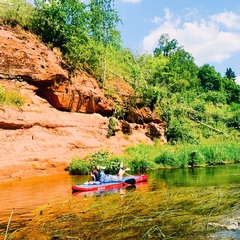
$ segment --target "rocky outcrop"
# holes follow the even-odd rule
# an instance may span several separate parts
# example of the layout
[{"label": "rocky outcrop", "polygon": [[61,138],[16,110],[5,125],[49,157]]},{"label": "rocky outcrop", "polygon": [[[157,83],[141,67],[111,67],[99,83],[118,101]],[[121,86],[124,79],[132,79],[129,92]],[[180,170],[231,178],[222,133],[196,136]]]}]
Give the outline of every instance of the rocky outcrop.
[{"label": "rocky outcrop", "polygon": [[165,127],[166,127],[164,123],[159,124],[159,123],[150,122],[149,124],[142,124],[130,123],[124,120],[117,121],[116,119],[116,125],[115,123],[114,134],[115,134],[120,131],[124,134],[128,135],[132,135],[133,134],[137,131],[141,130],[141,131],[145,132],[145,135],[151,139],[153,142],[154,140],[155,139],[159,139],[161,143],[166,143],[167,141],[166,137],[165,136]]},{"label": "rocky outcrop", "polygon": [[1,78],[13,80],[22,80],[26,81],[30,84],[37,86],[45,86],[45,87],[53,85],[56,82],[62,82],[68,80],[68,72],[61,67],[63,63],[58,55],[54,52],[49,49],[43,44],[33,35],[25,32],[18,28],[12,30],[14,31],[10,31],[1,26],[0,31],[0,74]]},{"label": "rocky outcrop", "polygon": [[111,116],[113,112],[112,106],[108,102],[103,93],[99,87],[95,79],[89,76],[85,73],[78,73],[75,77],[71,79],[72,83],[64,82],[58,85],[54,85],[46,89],[41,91],[41,94],[43,94],[45,99],[46,99],[56,108],[60,110],[66,110],[71,112],[92,113],[99,113],[105,116]]},{"label": "rocky outcrop", "polygon": [[[167,141],[166,137],[165,136],[165,131],[166,125],[154,112],[153,113],[149,107],[145,107],[141,108],[132,108],[127,112],[126,116],[126,120],[129,122],[142,124],[143,126],[147,125],[146,130],[146,135],[153,140],[156,139],[160,139],[161,143],[166,143]],[[131,127],[132,126],[123,122],[123,129],[129,134],[132,132]]]},{"label": "rocky outcrop", "polygon": [[160,139],[162,143],[166,143],[167,141],[167,140],[165,136],[165,127],[166,127],[164,123],[157,124],[157,123],[152,122],[148,124],[147,131],[147,136],[149,136],[152,140],[156,139]]},{"label": "rocky outcrop", "polygon": [[149,107],[144,107],[140,108],[130,108],[126,114],[126,120],[130,122],[138,123],[143,124],[152,122],[157,123],[162,123],[161,119],[153,112],[151,110]]},{"label": "rocky outcrop", "polygon": [[79,73],[74,77],[70,79],[69,72],[62,67],[66,65],[65,64],[57,53],[49,49],[37,39],[34,35],[25,32],[18,28],[13,29],[13,31],[8,31],[2,27],[0,30],[0,79],[5,79],[13,81],[26,82],[37,87],[37,93],[41,96],[48,100],[51,105],[60,110],[85,113],[100,113],[104,115],[111,115],[113,110],[98,85],[96,80],[84,73]]},{"label": "rocky outcrop", "polygon": [[130,123],[126,121],[122,120],[124,121],[121,121],[121,131],[125,134],[131,135],[133,131],[133,129]]}]

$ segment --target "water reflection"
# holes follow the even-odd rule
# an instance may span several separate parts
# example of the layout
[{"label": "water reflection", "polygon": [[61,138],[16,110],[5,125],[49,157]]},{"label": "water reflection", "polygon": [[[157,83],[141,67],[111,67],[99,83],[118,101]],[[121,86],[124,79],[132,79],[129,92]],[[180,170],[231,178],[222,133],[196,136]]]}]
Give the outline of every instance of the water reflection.
[{"label": "water reflection", "polygon": [[179,169],[165,169],[157,171],[149,172],[149,178],[157,180],[164,180],[168,186],[183,187],[215,186],[219,186],[231,184],[239,184],[240,180],[240,165],[233,165],[206,167],[189,168]]},{"label": "water reflection", "polygon": [[137,183],[133,185],[130,185],[126,187],[111,189],[107,190],[93,191],[79,192],[81,191],[75,192],[73,192],[73,196],[76,197],[89,197],[103,195],[115,194],[117,193],[121,195],[124,195],[131,191],[139,190],[144,191],[149,191],[148,186],[148,181],[144,181],[144,182]]}]

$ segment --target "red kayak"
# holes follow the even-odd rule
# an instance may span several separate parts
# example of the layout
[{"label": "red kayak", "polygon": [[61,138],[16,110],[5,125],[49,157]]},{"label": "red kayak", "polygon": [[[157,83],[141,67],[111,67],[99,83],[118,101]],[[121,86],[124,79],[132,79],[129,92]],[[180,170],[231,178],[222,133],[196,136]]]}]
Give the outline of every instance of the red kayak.
[{"label": "red kayak", "polygon": [[119,181],[110,182],[106,183],[94,182],[91,184],[86,183],[84,184],[79,185],[77,184],[72,186],[72,190],[75,191],[83,191],[81,192],[90,191],[102,191],[120,188],[126,187],[138,183],[145,181],[147,181],[148,177],[148,175],[142,174],[143,175],[138,175],[125,177],[123,178]]}]

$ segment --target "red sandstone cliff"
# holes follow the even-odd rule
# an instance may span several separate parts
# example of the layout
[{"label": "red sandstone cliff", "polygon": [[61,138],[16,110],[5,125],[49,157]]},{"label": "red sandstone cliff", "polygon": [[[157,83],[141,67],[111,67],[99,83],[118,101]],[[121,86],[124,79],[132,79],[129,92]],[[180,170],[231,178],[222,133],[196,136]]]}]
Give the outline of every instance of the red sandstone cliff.
[{"label": "red sandstone cliff", "polygon": [[[20,109],[0,105],[0,181],[31,176],[39,174],[49,174],[64,170],[74,156],[84,157],[90,153],[108,150],[110,154],[123,154],[124,149],[128,146],[142,142],[152,144],[152,140],[146,136],[146,129],[140,125],[126,123],[132,129],[129,137],[125,138],[120,126],[115,136],[107,139],[108,124],[109,120],[106,116],[110,116],[113,110],[112,106],[105,97],[96,80],[85,73],[78,73],[75,77],[70,79],[64,63],[58,54],[50,50],[34,36],[18,28],[10,30],[0,26],[0,85],[5,89],[16,89],[24,95],[26,102]],[[154,123],[150,123],[151,131],[157,131],[158,137],[164,141],[164,126],[158,124],[154,128]],[[149,123],[153,120],[147,109],[135,113],[135,118],[147,116]]]}]

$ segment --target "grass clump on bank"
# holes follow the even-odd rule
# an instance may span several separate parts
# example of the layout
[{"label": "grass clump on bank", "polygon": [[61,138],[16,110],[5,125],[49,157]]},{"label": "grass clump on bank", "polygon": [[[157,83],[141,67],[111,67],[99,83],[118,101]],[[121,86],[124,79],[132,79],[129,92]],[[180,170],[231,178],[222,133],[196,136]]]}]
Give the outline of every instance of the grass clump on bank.
[{"label": "grass clump on bank", "polygon": [[67,169],[71,175],[82,175],[87,174],[91,171],[94,166],[106,166],[105,173],[117,174],[118,170],[118,166],[120,163],[122,159],[118,157],[110,157],[108,151],[103,151],[105,152],[98,151],[98,152],[94,154],[90,154],[85,158],[87,159],[81,159],[78,157],[74,157],[70,163]]},{"label": "grass clump on bank", "polygon": [[[229,141],[212,141],[208,140],[200,145],[183,144],[179,145],[172,145],[168,144],[162,145],[157,143],[153,146],[142,144],[130,147],[126,151],[126,155],[123,157],[110,157],[108,152],[100,152],[88,156],[86,160],[78,158],[77,160],[73,159],[69,166],[69,170],[70,174],[86,174],[84,169],[88,168],[90,172],[93,165],[107,166],[106,173],[116,173],[119,162],[124,162],[126,166],[130,167],[133,172],[143,172],[147,170],[153,169],[173,167],[186,167],[190,166],[192,167],[202,165],[213,165],[229,163],[236,163],[240,161],[240,147],[238,141],[233,140]],[[78,171],[73,169],[78,168]]]},{"label": "grass clump on bank", "polygon": [[231,162],[235,162],[235,163],[240,161],[240,147],[238,141],[231,141],[227,142],[225,141],[213,142],[211,143],[206,141],[200,145],[192,145],[188,144],[174,145],[164,144],[166,145],[146,146],[141,145],[130,147],[127,151],[129,161],[136,161],[137,159],[141,159],[145,162],[152,163],[150,164],[153,168],[172,167],[182,167],[202,165],[213,165]]},{"label": "grass clump on bank", "polygon": [[2,86],[0,84],[0,103],[4,105],[13,106],[21,107],[24,103],[25,102],[25,98],[21,95],[19,91],[13,90],[4,90]]}]

